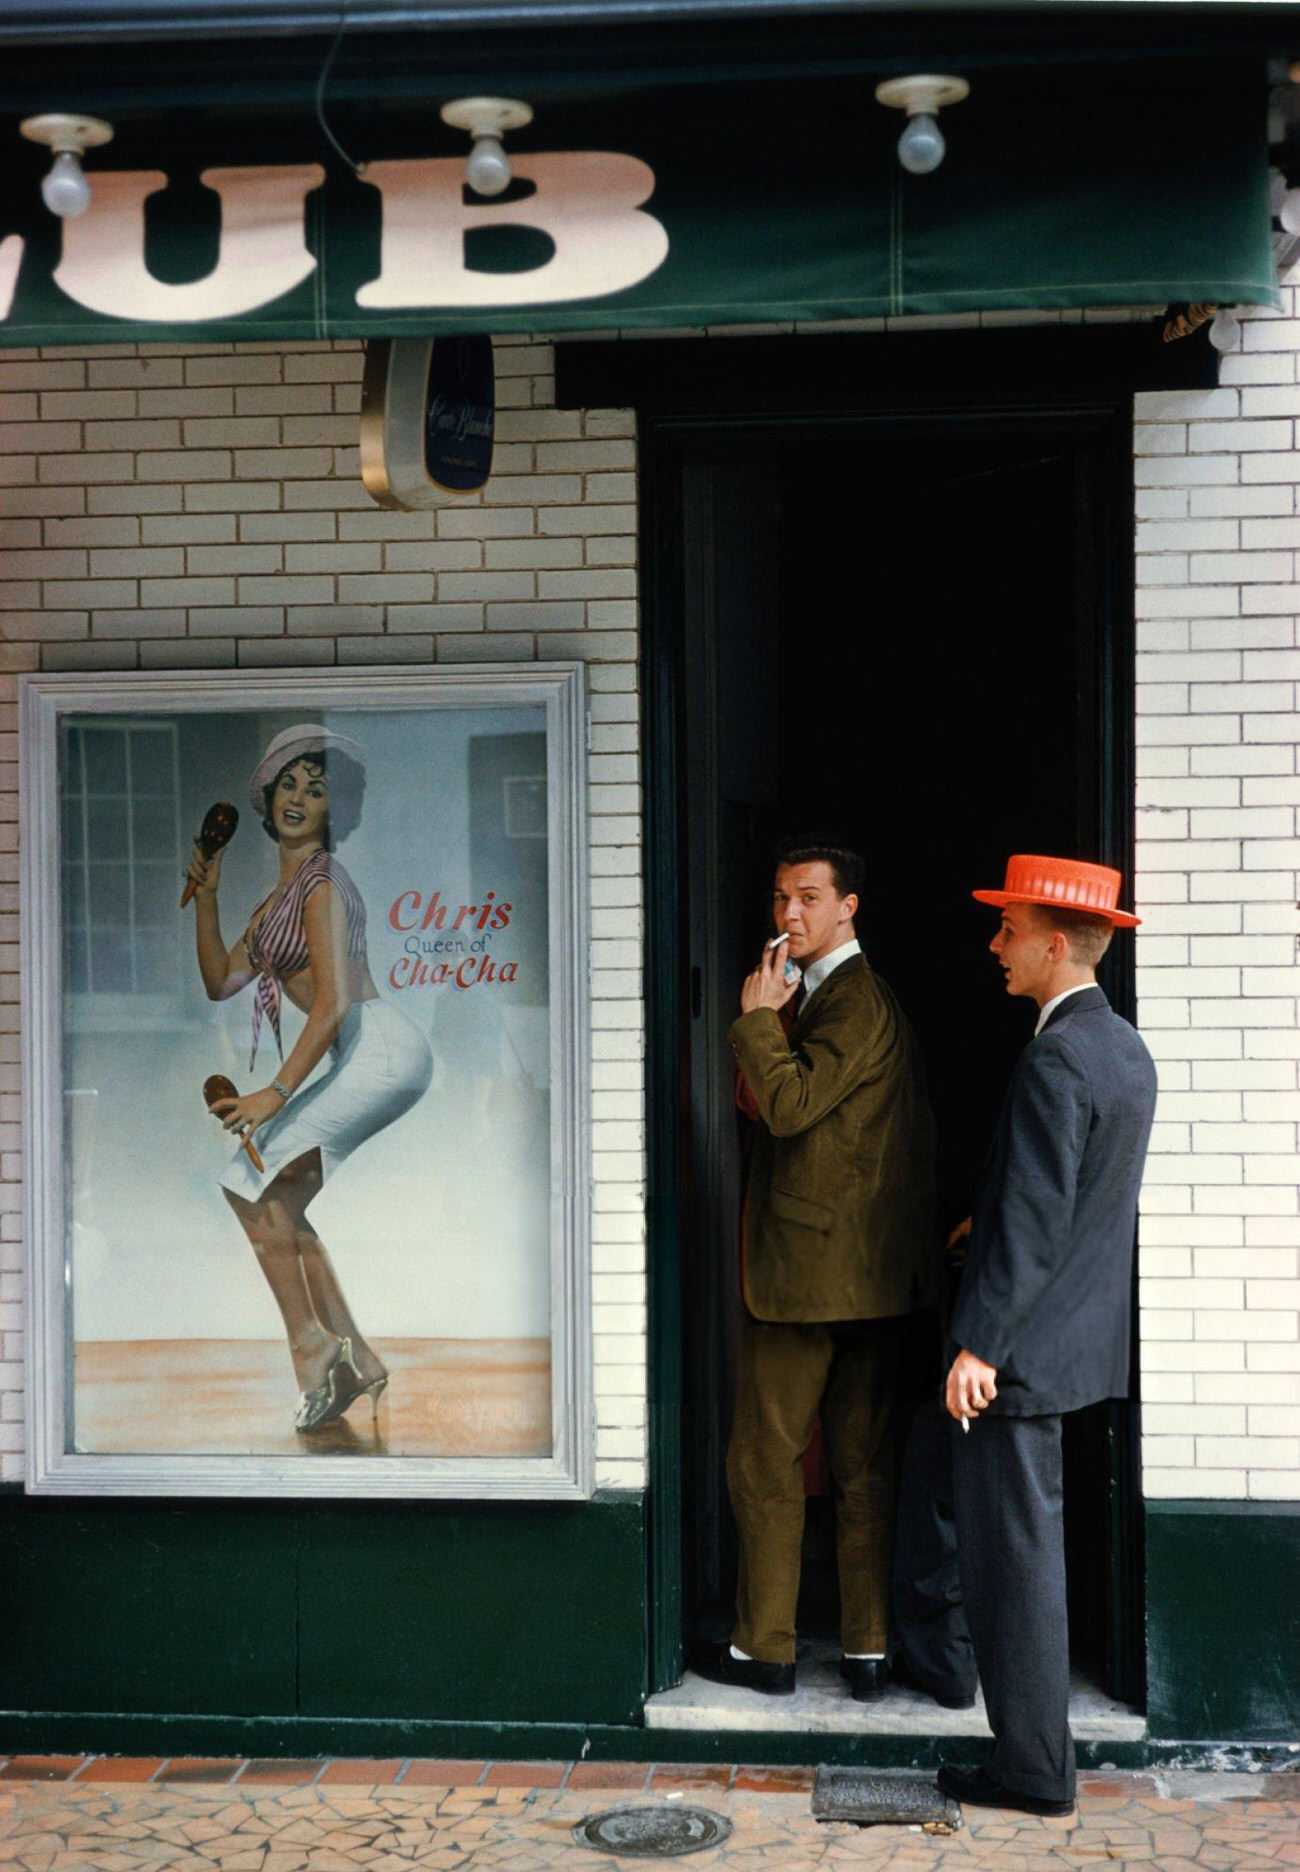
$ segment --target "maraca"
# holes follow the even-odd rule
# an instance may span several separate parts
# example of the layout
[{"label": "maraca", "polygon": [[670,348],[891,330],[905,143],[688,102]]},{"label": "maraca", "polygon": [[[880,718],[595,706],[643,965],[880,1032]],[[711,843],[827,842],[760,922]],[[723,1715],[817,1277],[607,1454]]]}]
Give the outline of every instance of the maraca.
[{"label": "maraca", "polygon": [[[200,852],[205,860],[209,860],[229,842],[238,826],[239,814],[234,805],[227,802],[219,802],[211,807],[205,816],[197,841]],[[196,886],[192,879],[187,879],[180,903],[182,910],[195,894]]]},{"label": "maraca", "polygon": [[[225,1075],[215,1074],[204,1081],[203,1096],[209,1112],[218,1101],[238,1097],[235,1086]],[[248,1138],[243,1138],[240,1147],[246,1149],[253,1165],[260,1175],[265,1169],[264,1162],[256,1148]]]}]

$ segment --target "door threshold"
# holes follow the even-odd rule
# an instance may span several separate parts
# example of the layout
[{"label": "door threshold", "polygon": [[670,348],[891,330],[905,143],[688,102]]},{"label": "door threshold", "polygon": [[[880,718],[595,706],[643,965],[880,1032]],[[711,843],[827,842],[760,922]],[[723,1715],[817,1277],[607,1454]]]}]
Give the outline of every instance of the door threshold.
[{"label": "door threshold", "polygon": [[[776,1697],[707,1681],[688,1670],[680,1685],[649,1697],[643,1714],[647,1727],[660,1730],[842,1734],[911,1737],[988,1737],[990,1733],[981,1695],[971,1711],[947,1711],[927,1697],[892,1685],[881,1698],[865,1704],[854,1701],[838,1672],[838,1652],[827,1646],[800,1647],[797,1689],[793,1695]],[[1076,1741],[1129,1742],[1146,1740],[1146,1719],[1141,1712],[1115,1700],[1084,1675],[1075,1674],[1071,1682],[1070,1721]]]}]

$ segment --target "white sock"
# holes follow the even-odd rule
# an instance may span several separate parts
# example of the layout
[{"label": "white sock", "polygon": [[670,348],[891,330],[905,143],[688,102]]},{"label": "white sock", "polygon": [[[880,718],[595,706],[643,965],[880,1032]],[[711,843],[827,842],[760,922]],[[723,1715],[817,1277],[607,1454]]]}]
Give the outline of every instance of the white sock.
[{"label": "white sock", "polygon": [[[845,1657],[853,1660],[870,1661],[883,1661],[886,1655],[882,1653],[844,1653]],[[729,1647],[730,1655],[734,1658],[741,1661],[753,1661],[749,1655],[732,1643]]]}]

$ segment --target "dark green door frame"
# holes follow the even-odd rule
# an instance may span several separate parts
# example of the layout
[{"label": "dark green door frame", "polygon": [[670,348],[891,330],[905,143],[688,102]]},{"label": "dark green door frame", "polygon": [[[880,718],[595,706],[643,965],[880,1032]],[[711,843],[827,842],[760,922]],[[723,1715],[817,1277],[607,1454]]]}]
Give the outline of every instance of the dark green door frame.
[{"label": "dark green door frame", "polygon": [[679,1186],[683,1100],[679,1081],[688,1055],[684,1030],[687,1008],[682,986],[686,952],[682,927],[679,721],[683,674],[674,634],[665,627],[666,607],[683,583],[680,465],[655,424],[645,423],[640,443],[643,687],[646,942],[647,1232],[649,1398],[649,1465],[646,1501],[648,1686],[651,1694],[680,1680],[683,1665],[684,1577],[682,1542],[683,1384]]},{"label": "dark green door frame", "polygon": [[[1079,450],[1081,556],[1098,588],[1080,604],[1096,617],[1095,664],[1079,693],[1080,745],[1094,755],[1078,801],[1080,837],[1131,876],[1132,809],[1132,419],[1130,398],[1125,407],[1106,410],[1061,407],[1024,412],[918,412],[902,421],[895,415],[770,423],[646,423],[642,446],[648,490],[644,664],[646,729],[649,1126],[649,1239],[651,1374],[651,1476],[648,1508],[651,1687],[664,1688],[681,1677],[684,1604],[683,1505],[683,1265],[691,1172],[681,1144],[693,959],[685,946],[686,867],[695,862],[683,838],[683,620],[688,614],[681,554],[685,468],[702,460],[785,455],[815,461],[830,430],[880,451],[924,427],[948,433],[968,422],[999,434],[1009,427],[1055,438]],[[1106,1645],[1109,1685],[1130,1700],[1141,1699],[1142,1528],[1136,1466],[1137,1407],[1132,1402],[1109,1405],[1105,1441],[1111,1587]],[[1133,1013],[1132,964],[1106,981],[1116,1006]]]}]

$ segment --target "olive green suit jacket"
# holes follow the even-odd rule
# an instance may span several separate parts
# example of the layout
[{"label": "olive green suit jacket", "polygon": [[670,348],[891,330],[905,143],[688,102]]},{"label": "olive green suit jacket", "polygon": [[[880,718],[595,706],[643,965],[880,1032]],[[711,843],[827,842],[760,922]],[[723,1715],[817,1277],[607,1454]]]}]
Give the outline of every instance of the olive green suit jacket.
[{"label": "olive green suit jacket", "polygon": [[746,1197],[744,1298],[751,1314],[763,1321],[812,1322],[897,1316],[938,1302],[942,1270],[934,1176],[934,1132],[915,1035],[888,987],[860,954],[839,965],[806,1001],[789,1034],[775,1011],[763,1008],[741,1016],[730,1029],[730,1043],[761,1114]]}]

